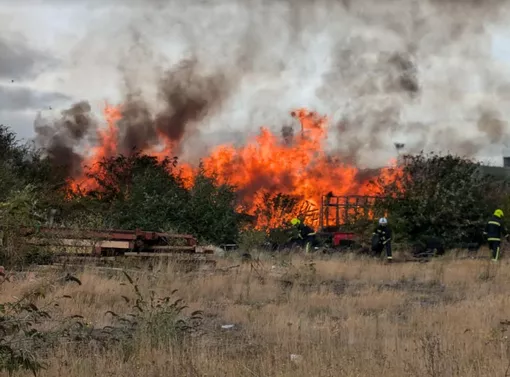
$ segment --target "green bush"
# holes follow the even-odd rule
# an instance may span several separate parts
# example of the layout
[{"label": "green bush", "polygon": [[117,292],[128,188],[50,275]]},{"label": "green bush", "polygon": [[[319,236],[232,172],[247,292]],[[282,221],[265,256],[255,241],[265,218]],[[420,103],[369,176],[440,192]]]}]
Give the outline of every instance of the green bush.
[{"label": "green bush", "polygon": [[11,192],[22,190],[25,186],[29,184],[37,187],[42,201],[48,199],[52,196],[46,193],[57,190],[64,184],[65,172],[53,167],[48,159],[42,157],[42,152],[30,144],[22,144],[17,141],[15,133],[11,131],[7,126],[0,125],[0,201],[5,201]]},{"label": "green bush", "polygon": [[187,216],[187,230],[205,242],[212,242],[218,244],[225,244],[237,242],[239,231],[239,216],[235,210],[236,195],[233,187],[226,185],[218,185],[214,177],[207,177],[201,167],[193,185],[189,192],[189,199],[184,208]]},{"label": "green bush", "polygon": [[244,231],[240,233],[239,240],[239,246],[241,250],[246,251],[253,251],[251,250],[262,248],[267,240],[267,236],[266,231],[249,229]]},{"label": "green bush", "polygon": [[[52,308],[59,306],[58,302],[65,297],[56,298],[39,307],[34,304],[40,298],[44,298],[44,290],[53,287],[55,283],[64,284],[71,282],[82,283],[75,277],[68,274],[54,282],[49,282],[13,301],[0,304],[0,371],[6,371],[10,377],[19,371],[29,371],[36,377],[38,372],[45,368],[44,356],[51,353],[50,349],[70,340],[90,340],[83,337],[84,332],[79,330],[85,327],[82,321],[82,316],[78,315],[62,318],[54,318],[51,312]],[[71,329],[79,329],[73,335]]]},{"label": "green bush", "polygon": [[452,155],[422,154],[411,156],[405,156],[400,177],[392,182],[375,182],[384,199],[378,202],[378,211],[388,211],[390,223],[394,231],[396,240],[413,243],[421,241],[427,237],[437,237],[443,241],[447,247],[474,241],[482,241],[483,228],[488,217],[496,207],[501,205],[508,187],[506,182],[484,174],[480,163]]},{"label": "green bush", "polygon": [[130,275],[125,272],[123,272],[133,290],[134,296],[130,297],[122,296],[127,303],[132,305],[133,312],[125,315],[119,315],[111,311],[105,313],[112,315],[114,322],[114,326],[124,327],[137,339],[127,338],[128,343],[124,344],[125,358],[131,357],[136,347],[142,346],[144,339],[148,341],[151,347],[156,348],[161,348],[173,345],[180,345],[187,337],[191,333],[199,329],[202,324],[203,318],[203,312],[199,310],[193,311],[190,315],[186,315],[185,311],[188,307],[184,303],[182,299],[175,297],[177,290],[173,290],[165,297],[156,297],[155,292],[151,291],[147,296],[143,294],[136,283]]},{"label": "green bush", "polygon": [[20,234],[20,227],[39,227],[44,219],[40,214],[42,210],[39,204],[37,189],[33,186],[29,185],[18,191],[11,191],[5,202],[0,202],[0,223],[2,226],[2,240],[0,248],[0,263],[7,267],[23,265],[30,260],[30,255],[34,250],[23,243]]},{"label": "green bush", "polygon": [[154,157],[135,153],[129,156],[119,156],[105,159],[100,162],[99,169],[90,171],[88,175],[97,185],[97,190],[86,193],[86,199],[80,196],[75,197],[75,203],[82,202],[82,212],[92,207],[103,220],[105,225],[111,228],[165,231],[169,229],[183,233],[191,233],[203,242],[230,243],[237,241],[239,229],[239,219],[235,209],[235,191],[231,186],[217,184],[215,178],[207,177],[201,168],[195,180],[193,187],[188,190],[178,174],[176,158],[159,161]]}]

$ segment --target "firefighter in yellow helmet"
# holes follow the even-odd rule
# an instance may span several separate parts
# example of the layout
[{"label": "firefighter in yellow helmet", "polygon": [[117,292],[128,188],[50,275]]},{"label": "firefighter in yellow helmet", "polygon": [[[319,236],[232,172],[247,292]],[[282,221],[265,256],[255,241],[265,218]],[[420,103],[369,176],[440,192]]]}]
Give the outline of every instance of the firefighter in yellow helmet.
[{"label": "firefighter in yellow helmet", "polygon": [[291,220],[291,224],[294,226],[298,226],[301,222],[298,218],[294,218]]},{"label": "firefighter in yellow helmet", "polygon": [[492,254],[492,260],[496,262],[498,261],[500,256],[501,238],[502,236],[508,239],[509,235],[507,232],[502,220],[504,216],[504,212],[500,209],[496,209],[493,215],[489,220],[486,225],[485,229],[484,234],[487,238],[488,243]]},{"label": "firefighter in yellow helmet", "polygon": [[299,243],[304,244],[305,248],[305,252],[308,253],[312,245],[315,241],[315,236],[316,234],[312,228],[304,224],[299,218],[296,217],[291,220],[291,224],[297,231],[297,236],[299,240]]}]

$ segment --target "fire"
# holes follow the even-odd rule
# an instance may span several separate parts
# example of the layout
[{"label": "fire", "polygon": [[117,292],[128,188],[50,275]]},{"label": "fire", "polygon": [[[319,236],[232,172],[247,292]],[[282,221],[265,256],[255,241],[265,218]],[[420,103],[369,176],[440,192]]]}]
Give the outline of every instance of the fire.
[{"label": "fire", "polygon": [[[239,210],[256,217],[256,228],[277,227],[298,214],[308,216],[310,222],[317,226],[318,212],[322,196],[332,191],[335,195],[377,195],[374,188],[367,182],[360,182],[357,178],[358,169],[329,156],[323,149],[323,142],[327,139],[328,118],[304,109],[292,112],[292,116],[299,120],[301,128],[297,134],[286,139],[273,133],[265,127],[261,127],[258,136],[242,147],[237,148],[232,145],[219,145],[207,156],[201,159],[206,176],[216,176],[219,182],[236,186],[239,196]],[[118,133],[117,122],[121,117],[120,107],[107,106],[104,112],[107,127],[99,132],[100,145],[91,150],[91,154],[86,161],[89,171],[95,169],[101,158],[113,156],[117,151],[116,141]],[[184,162],[180,164],[180,173],[187,186],[191,187],[198,168]],[[86,191],[94,188],[94,181],[82,177],[70,183],[75,190],[79,186]],[[142,152],[161,158],[171,155],[172,145],[163,139],[164,148],[163,152],[148,150]],[[382,168],[379,179],[388,180],[394,179],[395,171],[390,168]]]},{"label": "fire", "polygon": [[[121,118],[121,112],[119,107],[114,107],[106,104],[104,111],[104,115],[107,123],[107,128],[98,130],[98,145],[92,148],[89,156],[84,165],[85,170],[93,171],[97,169],[101,160],[115,155],[117,151],[117,145],[118,129],[116,124]],[[93,180],[82,177],[70,181],[70,189],[75,192],[79,190],[87,192],[95,188]]]}]

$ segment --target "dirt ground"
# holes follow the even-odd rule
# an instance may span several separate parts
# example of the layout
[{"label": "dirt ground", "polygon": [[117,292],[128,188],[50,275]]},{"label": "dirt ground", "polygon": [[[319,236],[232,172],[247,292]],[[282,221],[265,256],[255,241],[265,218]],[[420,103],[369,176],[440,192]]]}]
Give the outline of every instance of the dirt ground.
[{"label": "dirt ground", "polygon": [[[497,265],[486,259],[438,259],[425,263],[396,263],[388,265],[378,260],[348,256],[254,255],[255,261],[243,261],[236,257],[223,257],[215,267],[184,273],[173,266],[159,265],[151,269],[128,272],[145,296],[153,289],[156,295],[162,297],[172,292],[189,306],[185,312],[203,310],[203,322],[186,341],[155,346],[147,334],[133,338],[131,352],[126,354],[126,343],[100,348],[92,342],[77,346],[63,341],[44,356],[49,365],[40,376],[251,376],[400,376],[492,376],[510,376],[510,350],[506,321],[510,319],[510,262],[505,258]],[[80,314],[92,329],[111,325],[112,317],[105,312],[131,313],[133,292],[122,271],[90,268],[81,271],[39,271],[15,275],[13,281],[5,281],[0,287],[0,300],[6,302],[35,290],[44,291],[46,297],[37,299],[36,305],[41,306],[59,299],[59,305],[51,307],[53,319]],[[72,272],[82,284],[57,284],[57,278]]]}]

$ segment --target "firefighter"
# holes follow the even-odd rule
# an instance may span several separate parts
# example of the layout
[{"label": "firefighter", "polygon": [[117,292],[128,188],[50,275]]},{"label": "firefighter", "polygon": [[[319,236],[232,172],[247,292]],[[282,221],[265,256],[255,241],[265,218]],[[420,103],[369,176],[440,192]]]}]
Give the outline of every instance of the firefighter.
[{"label": "firefighter", "polygon": [[315,236],[316,234],[312,228],[306,225],[298,218],[294,218],[291,220],[291,224],[297,231],[297,236],[299,240],[300,244],[304,244],[306,253],[308,253],[312,244],[315,244]]},{"label": "firefighter", "polygon": [[390,263],[392,260],[391,239],[392,235],[391,229],[388,225],[387,219],[383,217],[379,219],[378,224],[376,228],[373,233],[372,240],[372,251],[378,255],[385,249],[386,253],[386,258]]},{"label": "firefighter", "polygon": [[503,235],[507,240],[509,236],[502,221],[504,214],[501,209],[496,209],[493,215],[489,220],[486,225],[485,229],[484,234],[487,238],[492,255],[492,261],[497,262],[500,256],[501,238]]}]

